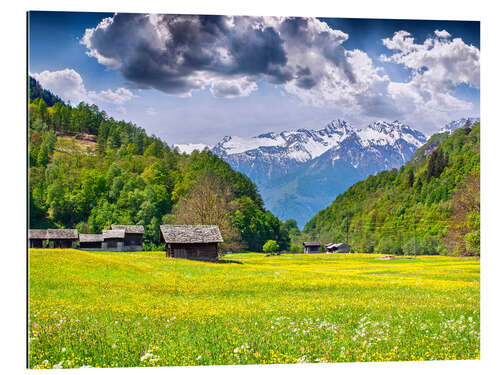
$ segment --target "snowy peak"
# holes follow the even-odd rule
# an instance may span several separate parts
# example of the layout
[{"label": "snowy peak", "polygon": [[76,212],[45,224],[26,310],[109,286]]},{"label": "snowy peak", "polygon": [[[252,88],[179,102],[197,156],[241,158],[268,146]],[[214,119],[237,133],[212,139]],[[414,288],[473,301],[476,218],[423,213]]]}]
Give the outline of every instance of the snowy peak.
[{"label": "snowy peak", "polygon": [[273,132],[263,134],[250,138],[225,136],[220,142],[216,144],[213,150],[216,154],[223,155],[231,155],[245,153],[249,151],[271,155],[272,154],[284,158],[288,158],[300,162],[304,162],[316,158],[331,148],[336,146],[354,132],[353,128],[345,121],[341,120],[335,120],[322,129],[317,130],[305,129],[300,129],[293,131],[284,131],[278,134]]},{"label": "snowy peak", "polygon": [[346,134],[353,133],[354,131],[350,124],[343,120],[337,119],[328,124],[324,129],[319,130],[320,134],[324,132],[328,134]]},{"label": "snowy peak", "polygon": [[255,137],[247,138],[236,136],[226,136],[218,143],[214,147],[214,152],[226,155],[238,154],[263,147],[277,147],[284,146],[286,142],[281,135],[277,135],[273,133],[269,133],[261,135]]},{"label": "snowy peak", "polygon": [[368,125],[368,127],[364,129],[358,129],[357,132],[360,138],[362,145],[366,147],[373,145],[383,146],[386,145],[394,146],[397,142],[402,140],[417,147],[417,148],[424,144],[427,138],[424,134],[396,120],[391,123],[384,121],[377,121]]},{"label": "snowy peak", "polygon": [[475,123],[480,121],[480,118],[476,117],[470,117],[468,118],[460,118],[462,119],[452,121],[447,124],[442,128],[441,128],[439,132],[441,133],[449,131],[452,132],[459,128],[463,127],[467,122],[468,121],[470,122],[471,126]]}]

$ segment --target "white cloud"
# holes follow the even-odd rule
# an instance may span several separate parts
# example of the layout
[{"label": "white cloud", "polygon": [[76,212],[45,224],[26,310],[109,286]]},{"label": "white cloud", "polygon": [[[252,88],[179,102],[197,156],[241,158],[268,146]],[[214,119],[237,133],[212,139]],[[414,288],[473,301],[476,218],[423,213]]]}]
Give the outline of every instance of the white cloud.
[{"label": "white cloud", "polygon": [[394,53],[390,56],[381,55],[381,61],[399,64],[411,70],[411,80],[405,83],[395,82],[389,82],[387,93],[393,98],[395,104],[406,118],[414,118],[423,123],[436,125],[449,120],[458,111],[469,111],[473,109],[472,103],[460,99],[454,96],[455,91],[460,84],[465,84],[479,89],[480,79],[480,52],[475,46],[465,44],[461,38],[455,38],[449,41],[450,34],[445,30],[435,30],[436,38],[428,38],[421,44],[416,43],[411,34],[405,31],[397,31],[392,38],[382,39],[383,44]]},{"label": "white cloud", "polygon": [[216,97],[232,98],[241,97],[245,97],[250,95],[253,91],[257,90],[258,86],[255,82],[251,81],[245,77],[237,79],[229,80],[214,80],[209,91]]},{"label": "white cloud", "polygon": [[89,98],[98,101],[110,103],[118,105],[122,105],[129,101],[135,97],[136,97],[131,91],[125,88],[121,87],[113,91],[109,89],[98,93],[90,90],[87,94]]},{"label": "white cloud", "polygon": [[[440,92],[449,92],[455,90],[458,84],[463,83],[479,88],[480,78],[480,56],[479,49],[471,45],[465,44],[461,38],[454,38],[453,40],[428,38],[421,44],[415,43],[413,38],[405,31],[398,31],[391,39],[387,38],[382,40],[383,44],[389,49],[396,52],[388,57],[382,54],[381,59],[386,62],[393,62],[411,69],[414,74],[413,81],[424,89]],[[448,34],[445,30],[441,30],[440,35]]]},{"label": "white cloud", "polygon": [[444,38],[448,38],[452,35],[445,30],[435,30],[434,32],[437,37]]},{"label": "white cloud", "polygon": [[94,91],[87,91],[82,78],[79,73],[72,69],[65,69],[58,71],[44,71],[40,73],[33,73],[32,76],[46,89],[51,91],[65,101],[75,105],[83,101],[92,104],[108,103],[121,106],[136,96],[129,90],[125,88],[119,88],[114,91],[110,89],[98,92]]},{"label": "white cloud", "polygon": [[82,78],[77,72],[72,69],[66,69],[59,71],[44,71],[40,73],[32,73],[33,77],[46,89],[51,91],[65,101],[73,104],[77,104],[81,101],[87,100],[87,93]]}]

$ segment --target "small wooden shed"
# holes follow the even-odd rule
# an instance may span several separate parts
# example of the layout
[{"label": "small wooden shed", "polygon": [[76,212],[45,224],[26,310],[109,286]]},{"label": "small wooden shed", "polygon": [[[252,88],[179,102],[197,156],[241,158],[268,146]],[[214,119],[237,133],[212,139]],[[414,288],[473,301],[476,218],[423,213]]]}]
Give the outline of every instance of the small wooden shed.
[{"label": "small wooden shed", "polygon": [[144,228],[142,225],[111,225],[111,230],[124,230],[125,232],[124,242],[123,249],[126,251],[143,251],[142,244],[143,240]]},{"label": "small wooden shed", "polygon": [[349,253],[349,248],[348,244],[344,243],[339,243],[333,244],[335,243],[330,243],[325,246],[325,248],[328,253]]},{"label": "small wooden shed", "polygon": [[47,241],[46,230],[34,229],[29,229],[28,233],[29,245],[30,248],[44,248],[46,247]]},{"label": "small wooden shed", "polygon": [[102,250],[115,251],[124,251],[124,246],[125,230],[103,230],[102,233],[103,240],[102,245]]},{"label": "small wooden shed", "polygon": [[218,243],[222,243],[223,239],[217,225],[160,225],[160,239],[166,243],[166,257],[184,258],[198,260],[213,261],[218,259]]},{"label": "small wooden shed", "polygon": [[319,253],[320,253],[321,249],[321,243],[317,241],[311,241],[309,242],[303,242],[304,250],[304,254]]},{"label": "small wooden shed", "polygon": [[29,244],[30,248],[76,248],[76,243],[78,239],[78,231],[75,229],[30,229],[28,234]]},{"label": "small wooden shed", "polygon": [[103,235],[101,234],[79,234],[79,237],[80,249],[89,250],[101,250],[102,248],[103,239]]}]

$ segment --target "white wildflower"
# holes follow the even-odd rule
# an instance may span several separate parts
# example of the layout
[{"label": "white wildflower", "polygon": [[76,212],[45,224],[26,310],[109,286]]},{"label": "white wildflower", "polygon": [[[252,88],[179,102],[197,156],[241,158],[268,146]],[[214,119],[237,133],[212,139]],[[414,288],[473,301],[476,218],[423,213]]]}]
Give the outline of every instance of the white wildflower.
[{"label": "white wildflower", "polygon": [[302,355],[304,356],[297,358],[297,363],[305,363],[306,361],[306,355]]}]

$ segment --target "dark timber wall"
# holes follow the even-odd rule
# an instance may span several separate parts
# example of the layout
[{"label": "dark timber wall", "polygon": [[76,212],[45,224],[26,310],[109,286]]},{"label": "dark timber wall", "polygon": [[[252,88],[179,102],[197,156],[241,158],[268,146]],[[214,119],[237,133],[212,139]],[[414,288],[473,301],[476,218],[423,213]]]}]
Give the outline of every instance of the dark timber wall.
[{"label": "dark timber wall", "polygon": [[217,243],[190,243],[180,244],[176,243],[174,244],[167,244],[166,248],[167,256],[168,257],[182,258],[200,260],[218,260],[218,247]]},{"label": "dark timber wall", "polygon": [[124,244],[125,246],[136,245],[142,245],[142,234],[132,233],[126,233],[125,235]]},{"label": "dark timber wall", "polygon": [[73,248],[75,247],[75,243],[74,240],[70,239],[53,239],[49,240],[49,246],[47,247],[54,248]]},{"label": "dark timber wall", "polygon": [[46,240],[42,239],[30,239],[30,248],[44,248],[44,244]]},{"label": "dark timber wall", "polygon": [[102,248],[102,242],[80,242],[80,248],[83,249],[93,249]]},{"label": "dark timber wall", "polygon": [[304,253],[319,253],[321,251],[321,247],[319,246],[305,246],[304,251]]}]

